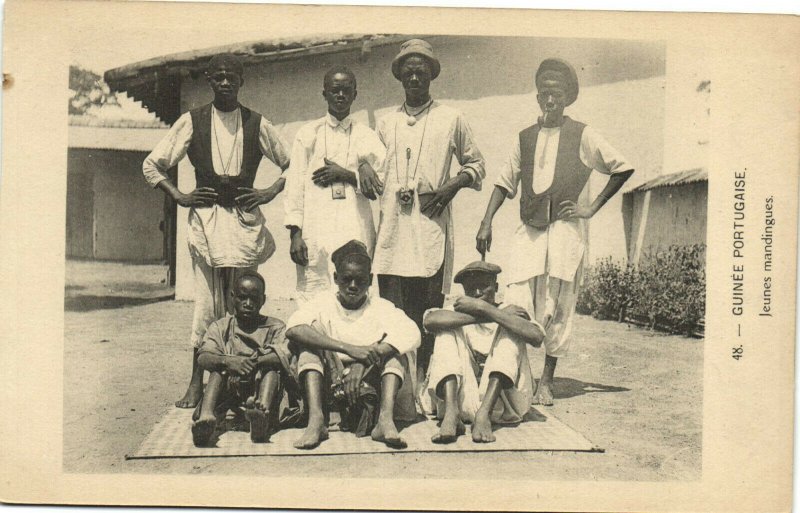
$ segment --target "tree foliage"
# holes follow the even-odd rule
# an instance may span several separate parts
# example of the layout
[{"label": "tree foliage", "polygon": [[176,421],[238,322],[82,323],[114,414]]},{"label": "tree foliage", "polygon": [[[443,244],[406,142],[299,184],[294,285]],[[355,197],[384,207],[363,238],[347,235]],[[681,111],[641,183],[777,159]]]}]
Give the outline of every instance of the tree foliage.
[{"label": "tree foliage", "polygon": [[101,107],[105,105],[119,105],[115,93],[111,91],[107,84],[103,81],[101,76],[88,70],[82,68],[76,65],[70,65],[69,70],[69,87],[71,94],[69,101],[69,114],[76,114],[78,115],[89,114],[92,109]]}]

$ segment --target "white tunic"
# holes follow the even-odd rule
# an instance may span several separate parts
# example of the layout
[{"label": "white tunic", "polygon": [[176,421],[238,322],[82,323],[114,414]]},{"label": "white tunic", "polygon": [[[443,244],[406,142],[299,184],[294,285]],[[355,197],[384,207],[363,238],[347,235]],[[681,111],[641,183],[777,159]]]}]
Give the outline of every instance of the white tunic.
[{"label": "white tunic", "polygon": [[[248,267],[262,263],[270,257],[275,249],[275,243],[265,224],[265,220],[259,207],[247,212],[235,207],[225,207],[216,204],[206,208],[189,208],[189,220],[188,243],[192,257],[203,259],[210,267]],[[243,131],[239,109],[229,112],[220,111],[212,106],[211,149],[214,171],[219,175],[227,174],[233,176],[240,175],[243,151]],[[176,165],[185,157],[193,134],[191,113],[187,112],[180,117],[145,160],[143,164],[143,174],[150,185],[154,187],[167,178],[167,170]],[[258,142],[261,153],[283,170],[288,166],[289,158],[282,139],[274,126],[262,115]]]},{"label": "white tunic", "polygon": [[[355,187],[345,183],[345,198],[333,200],[331,187],[321,187],[314,184],[311,177],[316,170],[323,166],[326,157],[344,168],[357,173],[360,164],[367,163],[376,171],[380,169],[385,153],[385,149],[379,138],[369,127],[353,121],[348,117],[340,121],[329,114],[305,125],[298,131],[292,149],[291,162],[287,176],[284,226],[296,226],[303,230],[303,238],[308,247],[310,259],[321,253],[328,255],[347,242],[354,239],[363,242],[372,255],[375,242],[375,229],[369,200]],[[315,266],[311,260],[308,265]]]},{"label": "white tunic", "polygon": [[453,223],[450,204],[439,217],[431,219],[420,213],[420,201],[416,196],[409,211],[402,210],[396,193],[405,186],[420,193],[436,190],[451,178],[451,164],[454,156],[461,166],[456,172],[465,171],[473,178],[470,187],[479,191],[485,172],[483,158],[475,142],[471,130],[464,117],[459,111],[434,101],[430,107],[417,115],[415,125],[409,126],[407,122],[408,116],[401,106],[378,121],[376,131],[388,151],[380,174],[385,187],[381,200],[381,215],[373,266],[374,273],[410,277],[432,277],[444,263],[443,293],[448,293],[452,277],[453,255]]}]

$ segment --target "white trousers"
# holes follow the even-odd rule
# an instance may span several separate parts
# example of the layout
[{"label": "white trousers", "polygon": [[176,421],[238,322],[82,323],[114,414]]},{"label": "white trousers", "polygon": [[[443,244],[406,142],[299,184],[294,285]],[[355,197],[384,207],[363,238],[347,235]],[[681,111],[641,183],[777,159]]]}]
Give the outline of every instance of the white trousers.
[{"label": "white trousers", "polygon": [[[505,292],[504,303],[514,304],[523,306],[532,318],[539,322],[544,327],[546,334],[543,344],[547,355],[558,358],[566,356],[570,345],[570,337],[582,272],[582,263],[577,269],[575,279],[571,281],[566,281],[558,278],[550,277],[546,274],[537,276],[524,281],[509,284]],[[548,316],[552,317],[547,325],[543,320]]]},{"label": "white trousers", "polygon": [[479,359],[483,359],[481,355],[473,350],[462,328],[458,328],[437,333],[427,381],[427,389],[435,415],[441,419],[444,411],[444,397],[438,394],[438,388],[444,378],[454,374],[457,381],[457,394],[461,420],[465,422],[472,422],[486,392],[490,375],[495,372],[506,376],[514,385],[510,388],[503,390],[491,414],[492,421],[496,423],[513,423],[520,422],[529,410],[533,399],[533,381],[525,343],[512,337],[506,330],[499,329],[486,360],[481,374]]}]

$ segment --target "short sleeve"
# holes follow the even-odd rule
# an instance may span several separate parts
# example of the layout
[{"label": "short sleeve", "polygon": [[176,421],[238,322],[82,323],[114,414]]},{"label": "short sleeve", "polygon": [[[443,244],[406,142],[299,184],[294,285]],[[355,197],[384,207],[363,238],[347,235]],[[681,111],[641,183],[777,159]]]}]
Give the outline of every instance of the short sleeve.
[{"label": "short sleeve", "polygon": [[385,342],[395,348],[399,354],[404,354],[417,348],[421,342],[421,334],[416,324],[401,310],[397,308],[390,302],[381,298],[379,302],[380,307],[377,312],[387,334]]},{"label": "short sleeve", "polygon": [[322,305],[320,300],[323,294],[320,294],[297,310],[294,314],[291,315],[286,324],[286,330],[289,330],[295,327],[303,325],[311,326],[314,321],[318,321],[320,317],[320,312],[322,308]]},{"label": "short sleeve", "polygon": [[511,153],[502,168],[494,183],[494,185],[505,190],[508,198],[513,198],[516,196],[520,179],[520,145],[518,139]]},{"label": "short sleeve", "polygon": [[278,131],[266,118],[262,116],[261,121],[259,135],[259,145],[263,155],[270,160],[282,170],[285,170],[289,165],[289,154],[286,148],[286,144]]},{"label": "short sleeve", "polygon": [[198,354],[204,353],[222,356],[226,354],[225,350],[224,335],[224,328],[222,320],[218,320],[209,325],[198,349]]},{"label": "short sleeve", "polygon": [[426,334],[432,333],[425,328],[425,321],[429,314],[436,312],[443,311],[453,311],[453,305],[449,304],[439,308],[430,308],[424,312],[422,321],[423,329]]},{"label": "short sleeve", "polygon": [[155,187],[162,181],[168,178],[166,171],[179,163],[186,155],[193,133],[191,114],[187,112],[180,116],[164,137],[144,160],[142,168],[145,179],[151,187]]},{"label": "short sleeve", "polygon": [[602,136],[588,126],[584,128],[581,140],[580,157],[582,162],[587,166],[603,174],[609,175],[633,170],[635,168],[631,164],[627,162],[624,156],[607,142]]}]

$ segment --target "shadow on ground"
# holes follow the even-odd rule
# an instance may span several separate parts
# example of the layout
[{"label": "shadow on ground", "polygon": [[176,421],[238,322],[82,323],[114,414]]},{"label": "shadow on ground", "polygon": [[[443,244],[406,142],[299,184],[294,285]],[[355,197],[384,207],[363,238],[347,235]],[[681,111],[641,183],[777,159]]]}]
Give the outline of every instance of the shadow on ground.
[{"label": "shadow on ground", "polygon": [[554,378],[553,393],[555,399],[565,399],[592,393],[627,392],[631,390],[624,387],[594,383],[590,383],[570,378]]},{"label": "shadow on ground", "polygon": [[112,309],[142,305],[174,299],[174,293],[151,297],[110,296],[86,295],[65,297],[65,311],[84,312],[107,309]]}]

